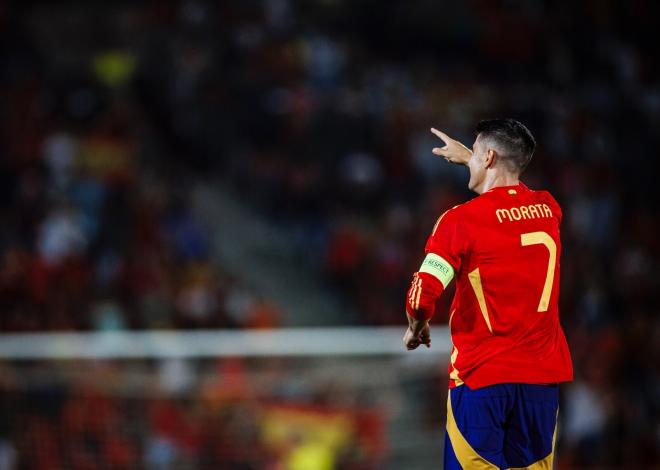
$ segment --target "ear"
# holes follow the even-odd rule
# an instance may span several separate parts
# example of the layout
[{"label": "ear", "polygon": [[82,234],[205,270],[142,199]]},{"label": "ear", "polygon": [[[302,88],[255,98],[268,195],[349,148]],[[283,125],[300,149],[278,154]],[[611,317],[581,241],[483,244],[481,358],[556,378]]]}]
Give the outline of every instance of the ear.
[{"label": "ear", "polygon": [[495,164],[497,160],[498,156],[496,151],[492,149],[488,149],[486,153],[484,164],[486,169],[492,168]]},{"label": "ear", "polygon": [[492,149],[488,149],[486,153],[486,159],[484,163],[486,164],[486,168],[491,168],[494,166],[498,156],[496,151]]},{"label": "ear", "polygon": [[493,168],[494,165],[495,167],[495,163],[497,160],[498,156],[496,151],[492,149],[488,149],[486,153],[486,158],[484,161],[484,165],[486,169]]}]

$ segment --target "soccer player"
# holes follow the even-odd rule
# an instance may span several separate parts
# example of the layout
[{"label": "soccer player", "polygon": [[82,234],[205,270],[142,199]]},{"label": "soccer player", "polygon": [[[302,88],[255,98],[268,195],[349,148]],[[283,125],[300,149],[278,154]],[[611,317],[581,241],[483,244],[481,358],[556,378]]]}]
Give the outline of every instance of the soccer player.
[{"label": "soccer player", "polygon": [[572,380],[573,374],[569,350],[558,318],[559,272],[561,248],[559,231],[562,215],[559,205],[548,192],[529,189],[518,179],[532,158],[536,143],[529,130],[513,118],[480,121],[476,129],[476,139],[471,150],[435,128],[431,131],[447,144],[432,151],[450,162],[467,166],[470,174],[469,188],[480,196],[447,211],[438,218],[426,245],[426,256],[419,270],[415,273],[407,295],[406,308],[409,325],[404,337],[405,346],[411,351],[423,343],[430,348],[429,320],[433,317],[436,300],[455,278],[456,290],[449,314],[449,327],[453,344],[450,360],[444,469],[506,469],[511,468],[552,469],[558,414],[558,383]]}]

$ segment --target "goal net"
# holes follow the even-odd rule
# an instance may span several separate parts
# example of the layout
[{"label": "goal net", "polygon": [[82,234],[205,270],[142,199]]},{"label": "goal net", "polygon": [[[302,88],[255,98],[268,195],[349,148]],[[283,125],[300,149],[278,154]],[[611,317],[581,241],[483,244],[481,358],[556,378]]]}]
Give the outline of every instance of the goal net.
[{"label": "goal net", "polygon": [[408,352],[402,347],[402,328],[300,328],[265,331],[226,331],[0,335],[0,469],[290,469],[294,470],[337,469],[438,468],[442,458],[447,380],[446,365],[450,343],[445,328],[434,331],[433,348]]}]

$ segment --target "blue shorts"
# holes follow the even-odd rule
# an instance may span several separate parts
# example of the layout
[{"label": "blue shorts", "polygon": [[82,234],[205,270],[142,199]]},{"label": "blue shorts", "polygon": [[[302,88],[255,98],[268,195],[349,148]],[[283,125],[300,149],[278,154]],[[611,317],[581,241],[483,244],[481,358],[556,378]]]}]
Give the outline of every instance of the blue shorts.
[{"label": "blue shorts", "polygon": [[515,468],[552,469],[553,463],[558,411],[558,385],[498,384],[473,390],[466,385],[462,385],[449,390],[444,459],[445,470],[464,469],[506,469]]}]

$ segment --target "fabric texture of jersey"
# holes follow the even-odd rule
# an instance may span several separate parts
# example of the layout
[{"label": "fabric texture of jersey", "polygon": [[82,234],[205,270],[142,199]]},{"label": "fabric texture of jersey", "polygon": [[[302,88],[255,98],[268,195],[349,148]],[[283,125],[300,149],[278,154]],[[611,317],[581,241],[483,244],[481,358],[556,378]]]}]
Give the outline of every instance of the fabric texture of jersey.
[{"label": "fabric texture of jersey", "polygon": [[426,244],[426,255],[433,254],[433,259],[449,264],[455,273],[456,291],[449,313],[449,324],[453,346],[449,368],[450,388],[464,383],[474,389],[498,383],[517,383],[546,384],[572,380],[573,370],[567,343],[559,322],[558,305],[561,245],[559,231],[562,215],[559,205],[547,191],[532,191],[522,184],[514,186],[496,187],[468,202],[451,209],[441,216]]},{"label": "fabric texture of jersey", "polygon": [[549,386],[526,384],[499,384],[474,390],[464,385],[450,389],[447,406],[447,427],[445,437],[444,470],[472,469],[477,470],[518,469],[522,468],[540,470],[553,468],[558,410],[558,385]]}]

